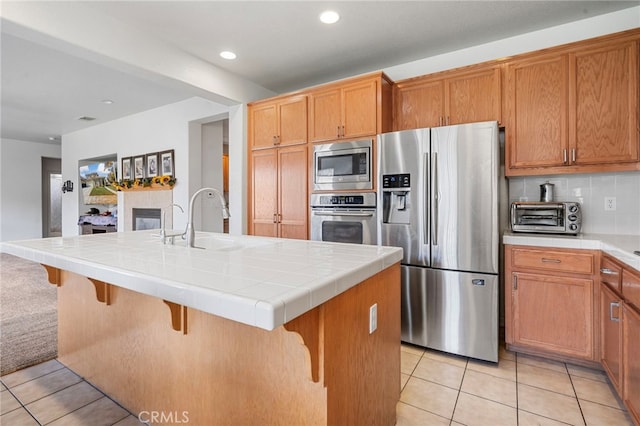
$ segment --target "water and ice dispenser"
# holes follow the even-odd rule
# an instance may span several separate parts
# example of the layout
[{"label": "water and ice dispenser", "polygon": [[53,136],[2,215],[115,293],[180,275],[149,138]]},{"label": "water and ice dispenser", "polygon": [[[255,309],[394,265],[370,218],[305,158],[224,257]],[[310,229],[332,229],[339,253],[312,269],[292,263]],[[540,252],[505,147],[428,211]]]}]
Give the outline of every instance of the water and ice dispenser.
[{"label": "water and ice dispenser", "polygon": [[390,224],[410,224],[411,205],[410,192],[410,174],[385,174],[382,178],[382,222]]}]

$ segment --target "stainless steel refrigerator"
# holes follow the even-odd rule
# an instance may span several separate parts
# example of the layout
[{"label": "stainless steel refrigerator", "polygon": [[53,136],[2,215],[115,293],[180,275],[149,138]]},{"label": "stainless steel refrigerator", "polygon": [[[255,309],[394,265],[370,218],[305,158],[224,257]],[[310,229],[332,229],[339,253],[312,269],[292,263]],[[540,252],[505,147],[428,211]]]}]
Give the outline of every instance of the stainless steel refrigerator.
[{"label": "stainless steel refrigerator", "polygon": [[386,133],[378,136],[378,225],[379,241],[382,245],[397,246],[405,249],[402,264],[402,299],[401,337],[403,341],[438,350],[494,362],[498,362],[499,234],[498,202],[499,146],[497,121]]}]

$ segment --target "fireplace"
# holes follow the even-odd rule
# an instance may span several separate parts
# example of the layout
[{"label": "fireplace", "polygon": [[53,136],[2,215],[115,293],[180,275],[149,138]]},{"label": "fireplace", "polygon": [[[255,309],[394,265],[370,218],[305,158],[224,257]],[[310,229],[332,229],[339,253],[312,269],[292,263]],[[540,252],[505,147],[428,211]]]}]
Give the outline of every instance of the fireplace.
[{"label": "fireplace", "polygon": [[[150,190],[148,191],[140,190],[138,191],[122,191],[118,192],[118,231],[129,231],[145,229],[159,229],[161,225],[162,210],[166,208],[166,229],[172,229],[173,225],[173,212],[171,208],[168,208],[173,202],[172,190]],[[139,216],[141,220],[137,224],[135,218]]]},{"label": "fireplace", "polygon": [[161,209],[157,208],[132,208],[132,230],[161,229]]}]

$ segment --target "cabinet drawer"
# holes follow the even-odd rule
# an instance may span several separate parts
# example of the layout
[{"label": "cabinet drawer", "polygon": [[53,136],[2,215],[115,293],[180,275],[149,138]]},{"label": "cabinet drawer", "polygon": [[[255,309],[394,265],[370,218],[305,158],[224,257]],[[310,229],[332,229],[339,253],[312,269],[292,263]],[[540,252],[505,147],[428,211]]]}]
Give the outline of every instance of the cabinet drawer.
[{"label": "cabinet drawer", "polygon": [[624,269],[622,276],[622,292],[623,296],[627,303],[631,304],[640,312],[640,272]]},{"label": "cabinet drawer", "polygon": [[607,257],[603,256],[601,260],[600,271],[600,281],[606,284],[613,289],[619,293],[621,291],[622,271],[622,267]]},{"label": "cabinet drawer", "polygon": [[514,269],[533,269],[549,271],[574,273],[590,275],[594,273],[594,255],[590,253],[566,252],[547,250],[541,250],[523,249],[513,248],[512,261]]}]

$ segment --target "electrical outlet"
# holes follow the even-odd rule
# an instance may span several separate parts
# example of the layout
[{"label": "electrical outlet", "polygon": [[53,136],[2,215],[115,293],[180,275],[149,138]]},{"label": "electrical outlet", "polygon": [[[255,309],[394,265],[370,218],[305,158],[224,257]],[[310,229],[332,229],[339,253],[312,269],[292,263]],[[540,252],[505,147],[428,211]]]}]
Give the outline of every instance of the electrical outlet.
[{"label": "electrical outlet", "polygon": [[369,333],[372,334],[377,328],[377,304],[373,304],[370,308],[369,313]]},{"label": "electrical outlet", "polygon": [[604,198],[605,202],[605,208],[604,206],[605,211],[616,211],[616,197],[606,197]]}]

